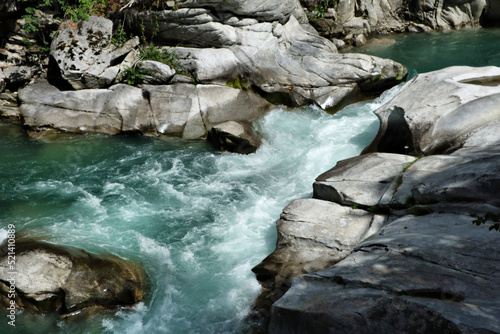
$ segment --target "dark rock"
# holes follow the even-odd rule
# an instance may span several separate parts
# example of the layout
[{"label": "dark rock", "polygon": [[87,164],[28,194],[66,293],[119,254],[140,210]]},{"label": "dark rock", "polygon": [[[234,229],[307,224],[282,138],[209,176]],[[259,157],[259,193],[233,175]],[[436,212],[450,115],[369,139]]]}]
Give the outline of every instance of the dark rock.
[{"label": "dark rock", "polygon": [[213,126],[208,133],[207,140],[215,147],[220,150],[243,154],[255,153],[260,145],[260,139],[256,136],[255,132],[250,123],[241,121],[237,122],[233,121],[229,121]]}]

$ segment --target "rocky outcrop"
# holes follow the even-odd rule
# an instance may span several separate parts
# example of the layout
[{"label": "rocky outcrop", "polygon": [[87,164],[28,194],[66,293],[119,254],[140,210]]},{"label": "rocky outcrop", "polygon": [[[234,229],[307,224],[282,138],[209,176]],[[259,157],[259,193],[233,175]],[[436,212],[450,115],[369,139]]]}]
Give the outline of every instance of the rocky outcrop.
[{"label": "rocky outcrop", "polygon": [[20,109],[26,127],[33,131],[41,131],[52,130],[78,133],[93,132],[113,134],[124,132],[131,132],[147,134],[161,134],[191,139],[203,138],[211,127],[225,121],[253,120],[267,112],[272,105],[254,93],[225,86],[183,84],[155,86],[146,84],[140,88],[122,84],[115,85],[107,89],[93,89],[73,91],[62,91],[51,85],[47,81],[42,80],[19,91]]},{"label": "rocky outcrop", "polygon": [[434,30],[443,30],[469,28],[493,24],[498,17],[498,6],[495,0],[431,0],[418,0],[404,1],[400,0],[378,1],[352,0],[340,0],[327,10],[322,3],[318,3],[315,8],[309,7],[310,22],[322,36],[330,38],[341,38],[352,44],[356,45],[356,39],[365,36],[395,32],[418,32]]},{"label": "rocky outcrop", "polygon": [[95,255],[80,249],[52,244],[39,241],[16,240],[15,247],[15,269],[12,268],[7,243],[2,246],[0,256],[0,307],[6,310],[11,304],[11,300],[15,300],[16,310],[26,310],[36,312],[56,312],[66,317],[99,309],[115,308],[121,306],[132,306],[143,299],[147,285],[146,275],[141,268],[129,262],[112,255]]},{"label": "rocky outcrop", "polygon": [[[498,178],[500,159],[500,132],[495,130],[500,116],[495,114],[494,99],[497,94],[497,68],[461,68],[448,69],[420,75],[405,86],[394,99],[375,112],[379,115],[396,106],[404,111],[392,125],[390,117],[381,117],[381,129],[385,129],[386,143],[406,144],[405,138],[427,138],[428,142],[456,148],[450,155],[435,154],[437,150],[423,151],[430,156],[420,158],[394,153],[371,153],[339,162],[333,169],[318,177],[314,185],[314,198],[336,202],[345,210],[362,209],[386,215],[385,224],[378,225],[380,229],[354,247],[349,256],[332,266],[294,278],[291,287],[284,296],[273,304],[268,331],[272,333],[304,333],[440,332],[469,333],[500,332],[500,322],[493,315],[500,311],[500,289],[491,285],[498,277],[500,257],[494,249],[499,233],[489,231],[500,217]],[[274,261],[274,273],[294,268],[306,271],[302,260],[291,257],[282,262]],[[326,244],[336,240],[338,232],[331,233],[325,241],[322,234],[310,229],[309,234]],[[401,119],[408,120],[407,132],[417,129],[424,132],[400,138]],[[447,126],[453,127],[455,133],[431,129],[440,124],[440,117],[447,117]],[[335,257],[325,252],[319,263],[336,262]],[[407,151],[424,147],[417,139]],[[445,89],[435,93],[435,82],[440,82]],[[328,217],[332,222],[345,216],[333,214]],[[309,210],[301,210],[296,216],[309,215]],[[300,251],[302,246],[293,246],[288,252]],[[281,252],[279,245],[270,258]],[[268,280],[263,280],[265,289],[269,288]],[[399,103],[404,101],[410,103],[400,107]],[[281,293],[284,287],[279,287],[275,293]],[[467,108],[468,112],[458,112],[462,108]],[[469,90],[468,85],[477,85]]]},{"label": "rocky outcrop", "polygon": [[290,287],[293,277],[323,269],[340,261],[350,254],[354,247],[366,238],[379,231],[386,221],[386,216],[359,209],[355,209],[327,201],[315,199],[298,199],[290,203],[283,211],[280,218],[277,222],[278,236],[276,250],[259,264],[252,269],[263,288],[259,301],[258,317],[264,318],[269,317],[269,313],[272,303],[279,299]]},{"label": "rocky outcrop", "polygon": [[[111,38],[113,23],[102,17],[90,17],[88,21],[61,24],[51,44],[52,65],[46,75],[48,82],[42,79],[19,91],[20,111],[25,126],[31,131],[96,132],[112,134],[123,132],[170,135],[190,139],[203,138],[214,125],[229,121],[251,121],[270,109],[270,102],[297,105],[315,103],[326,109],[335,108],[363,91],[368,92],[380,91],[402,81],[408,73],[403,66],[392,61],[364,55],[339,55],[332,43],[316,34],[303,29],[294,10],[276,14],[282,4],[276,7],[273,1],[263,1],[255,15],[246,16],[247,2],[224,2],[219,5],[223,7],[215,16],[211,2],[179,2],[180,9],[156,11],[124,11],[129,25],[141,31],[142,36],[152,35],[161,43],[181,43],[179,47],[156,48],[152,45],[138,49],[139,37],[132,38],[121,46],[114,45]],[[20,86],[33,77],[30,67],[11,66],[3,70],[4,81],[12,84],[17,80]],[[140,88],[119,83],[142,84]],[[156,60],[148,59],[148,53]]]},{"label": "rocky outcrop", "polygon": [[[451,152],[463,146],[475,145],[484,146],[490,146],[498,143],[495,131],[499,121],[500,111],[498,104],[500,100],[500,69],[496,67],[473,68],[467,67],[452,67],[441,70],[420,75],[407,82],[397,96],[375,112],[381,122],[381,126],[376,138],[373,142],[364,152],[377,151],[396,153],[413,153],[417,155],[426,155]],[[482,139],[477,137],[490,134]],[[480,130],[481,135],[477,134]]]},{"label": "rocky outcrop", "polygon": [[396,332],[451,333],[499,333],[500,324],[495,315],[500,311],[500,288],[493,283],[500,279],[499,273],[500,257],[495,246],[498,240],[497,234],[471,224],[472,218],[466,214],[448,213],[437,213],[424,216],[405,216],[385,226],[378,236],[360,244],[352,254],[341,262],[327,269],[295,279],[292,287],[284,297],[274,304],[269,333],[392,333]]},{"label": "rocky outcrop", "polygon": [[313,102],[325,109],[334,108],[350,97],[358,95],[360,91],[381,91],[403,80],[407,73],[403,66],[392,61],[359,54],[338,54],[335,44],[305,29],[293,15],[285,22],[262,22],[246,17],[239,17],[229,13],[221,17],[204,8],[177,9],[154,12],[131,12],[125,21],[133,31],[138,32],[144,26],[146,35],[154,35],[158,44],[179,45],[172,49],[178,58],[180,65],[192,74],[197,82],[215,84],[229,84],[241,78],[246,84],[257,88],[263,96],[276,103],[283,103],[296,106]]},{"label": "rocky outcrop", "polygon": [[65,80],[75,89],[88,89],[108,87],[114,82],[119,70],[117,66],[111,66],[118,63],[120,58],[124,58],[131,50],[139,44],[139,39],[135,38],[126,43],[122,47],[117,47],[111,44],[113,25],[112,21],[101,17],[91,16],[88,21],[80,21],[77,23],[64,23],[56,34],[51,45],[51,54],[60,71],[61,78]]}]

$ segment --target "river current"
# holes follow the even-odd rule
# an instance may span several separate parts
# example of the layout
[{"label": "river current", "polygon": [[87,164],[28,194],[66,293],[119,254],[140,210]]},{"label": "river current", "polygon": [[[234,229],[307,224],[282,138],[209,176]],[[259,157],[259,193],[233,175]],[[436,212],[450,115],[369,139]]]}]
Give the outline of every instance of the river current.
[{"label": "river current", "polygon": [[[283,208],[293,199],[311,197],[314,178],[334,166],[337,161],[357,155],[371,142],[380,126],[372,111],[397,92],[395,87],[377,99],[350,105],[334,115],[327,114],[314,107],[305,107],[292,110],[279,106],[255,123],[265,140],[261,148],[254,154],[246,156],[216,151],[205,143],[153,137],[74,135],[47,141],[29,139],[18,126],[0,123],[0,228],[14,223],[20,236],[40,237],[51,242],[79,247],[95,253],[111,253],[139,263],[145,268],[151,283],[147,298],[137,306],[103,314],[83,322],[64,322],[50,316],[17,314],[15,332],[7,324],[7,319],[0,319],[0,333],[239,333],[245,331],[244,320],[261,288],[250,270],[274,250],[276,239],[275,223]],[[391,58],[408,66],[412,75],[452,65],[500,65],[500,30],[472,30],[455,33],[388,36],[397,40],[391,47],[369,46],[358,51]],[[5,229],[0,229],[0,240],[7,235]]]}]

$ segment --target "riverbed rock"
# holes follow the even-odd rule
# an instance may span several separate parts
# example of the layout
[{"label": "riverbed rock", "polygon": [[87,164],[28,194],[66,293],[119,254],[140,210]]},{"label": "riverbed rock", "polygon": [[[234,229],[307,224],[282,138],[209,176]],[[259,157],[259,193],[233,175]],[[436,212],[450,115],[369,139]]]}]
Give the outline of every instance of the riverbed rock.
[{"label": "riverbed rock", "polygon": [[279,298],[289,289],[292,278],[302,274],[309,273],[326,268],[338,262],[347,256],[359,242],[378,232],[386,222],[386,216],[367,211],[343,206],[331,202],[315,199],[299,199],[293,201],[285,207],[277,223],[278,235],[276,250],[260,263],[252,269],[264,289],[258,301],[258,312],[265,316],[269,310],[271,304]]},{"label": "riverbed rock", "polygon": [[[426,155],[451,152],[463,146],[469,137],[482,128],[491,126],[500,116],[500,68],[494,67],[473,68],[469,67],[451,67],[444,69],[418,75],[407,83],[393,99],[375,111],[381,122],[381,126],[376,138],[364,152],[375,151],[397,153],[412,153],[418,155]],[[475,145],[488,146],[500,139],[490,132],[489,140],[482,143],[477,140]]]},{"label": "riverbed rock", "polygon": [[15,294],[16,310],[27,310],[35,312],[56,312],[62,315],[67,316],[97,309],[105,309],[123,306],[131,306],[142,300],[147,288],[147,279],[143,270],[135,264],[112,255],[100,255],[92,254],[80,249],[38,241],[22,240],[17,239],[15,243],[15,267],[13,271],[9,264],[7,243],[2,244],[0,259],[0,307],[6,311],[11,299],[9,293]]},{"label": "riverbed rock", "polygon": [[73,91],[62,91],[42,79],[19,91],[20,108],[25,127],[33,131],[43,131],[52,128],[59,131],[79,133],[94,132],[112,134],[131,132],[146,134],[160,134],[182,137],[188,139],[198,139],[206,136],[208,129],[217,124],[227,121],[243,121],[253,120],[266,113],[272,105],[251,91],[240,90],[225,86],[184,84],[168,85],[145,85],[140,88],[119,83],[106,89],[89,89]]},{"label": "riverbed rock", "polygon": [[373,207],[381,204],[381,199],[388,191],[394,183],[398,182],[404,171],[408,167],[417,159],[413,157],[405,155],[381,153],[372,153],[363,155],[338,162],[335,167],[317,177],[313,185],[313,197],[349,206],[355,205],[359,205],[363,207]]},{"label": "riverbed rock", "polygon": [[269,333],[382,333],[419,331],[429,333],[440,332],[469,333],[500,332],[500,324],[496,316],[500,311],[500,288],[491,282],[499,281],[500,254],[495,250],[499,233],[488,231],[488,226],[478,227],[472,224],[473,218],[466,214],[435,214],[420,217],[406,216],[386,225],[378,235],[361,243],[350,256],[328,269],[296,278],[287,294],[274,304]]},{"label": "riverbed rock", "polygon": [[191,73],[197,82],[215,84],[229,84],[241,79],[248,85],[257,87],[263,96],[276,103],[294,105],[301,105],[313,102],[326,109],[334,108],[350,97],[358,95],[360,91],[381,91],[403,80],[407,73],[403,66],[392,61],[370,56],[357,54],[338,54],[335,45],[330,41],[304,28],[293,15],[285,23],[256,22],[246,25],[228,25],[226,19],[214,15],[205,8],[190,8],[189,11],[181,9],[174,11],[170,10],[155,12],[131,12],[128,24],[133,31],[138,31],[143,24],[148,35],[156,31],[156,39],[158,44],[177,45],[172,49],[179,58],[179,64]]},{"label": "riverbed rock", "polygon": [[393,184],[392,189],[387,191],[381,200],[382,205],[406,205],[415,203],[425,205],[437,203],[470,202],[486,203],[500,207],[500,191],[496,185],[500,183],[499,173],[500,169],[500,149],[498,144],[490,147],[472,147],[459,150],[450,155],[435,155],[421,158],[411,165],[402,175],[399,184]]},{"label": "riverbed rock", "polygon": [[246,154],[255,153],[260,145],[260,139],[256,134],[251,124],[252,123],[241,121],[237,122],[233,121],[229,121],[213,126],[208,133],[207,139],[214,147],[223,151],[236,152],[234,153]]},{"label": "riverbed rock", "polygon": [[60,72],[61,77],[65,80],[75,89],[90,89],[108,87],[114,80],[110,80],[109,76],[110,72],[108,68],[116,63],[135,47],[140,43],[138,38],[132,39],[119,48],[111,44],[113,24],[111,20],[102,17],[90,16],[88,21],[82,20],[77,23],[62,23],[60,28],[54,37],[51,44],[51,55],[54,59]]}]

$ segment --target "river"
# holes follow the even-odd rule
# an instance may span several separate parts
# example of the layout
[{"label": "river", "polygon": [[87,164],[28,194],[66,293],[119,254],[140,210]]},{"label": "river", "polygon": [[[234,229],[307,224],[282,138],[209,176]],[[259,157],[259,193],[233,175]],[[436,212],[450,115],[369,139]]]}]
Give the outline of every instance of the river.
[{"label": "river", "polygon": [[[275,222],[284,207],[293,199],[311,197],[314,178],[333,166],[339,160],[358,155],[376,134],[379,122],[372,112],[397,91],[397,87],[378,99],[350,105],[332,116],[312,106],[290,110],[279,106],[254,124],[266,140],[255,154],[246,156],[216,151],[205,143],[154,137],[74,135],[47,141],[29,139],[19,127],[0,122],[0,226],[14,224],[20,236],[36,236],[51,242],[79,247],[95,253],[110,253],[139,263],[145,268],[151,283],[150,292],[138,306],[100,315],[83,322],[65,322],[51,316],[19,314],[16,319],[16,330],[12,331],[5,319],[0,321],[0,333],[181,333],[239,333],[245,331],[244,321],[260,288],[251,270],[274,249],[276,238]],[[387,36],[396,40],[391,46],[367,46],[358,51],[394,59],[408,66],[412,75],[452,65],[500,65],[500,30],[472,30],[452,33]],[[7,233],[0,229],[0,237]]]}]

